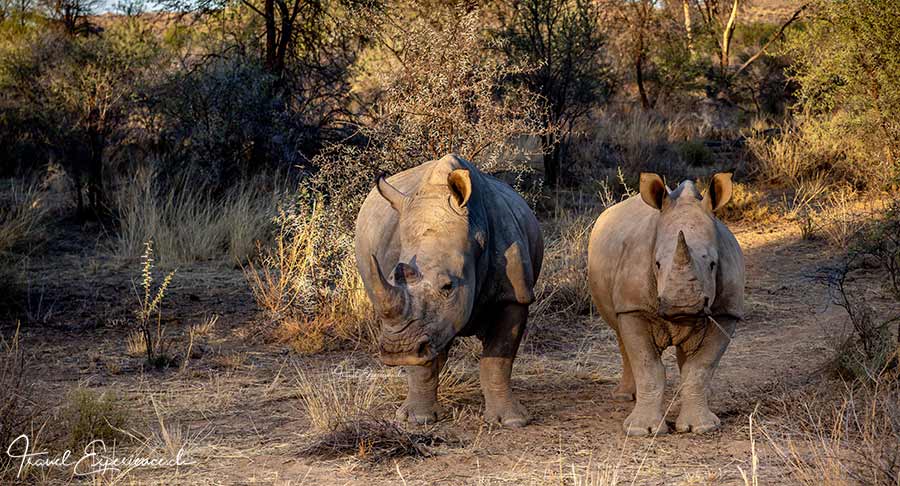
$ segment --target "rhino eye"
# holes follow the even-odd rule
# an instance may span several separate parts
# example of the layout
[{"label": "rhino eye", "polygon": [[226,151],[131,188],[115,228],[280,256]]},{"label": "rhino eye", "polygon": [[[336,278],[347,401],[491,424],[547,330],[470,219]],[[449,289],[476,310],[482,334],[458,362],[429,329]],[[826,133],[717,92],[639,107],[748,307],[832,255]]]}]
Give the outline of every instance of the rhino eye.
[{"label": "rhino eye", "polygon": [[656,268],[659,270],[661,267],[661,265],[659,261],[656,261]]},{"label": "rhino eye", "polygon": [[710,270],[715,270],[716,266],[716,262],[710,262]]}]

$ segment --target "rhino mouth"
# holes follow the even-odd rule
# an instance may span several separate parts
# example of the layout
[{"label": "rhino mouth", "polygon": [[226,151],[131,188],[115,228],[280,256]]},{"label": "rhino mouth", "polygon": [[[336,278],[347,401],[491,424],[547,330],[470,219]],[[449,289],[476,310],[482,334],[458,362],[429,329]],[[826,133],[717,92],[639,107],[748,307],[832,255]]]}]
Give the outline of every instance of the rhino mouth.
[{"label": "rhino mouth", "polygon": [[684,305],[672,304],[661,298],[658,307],[658,315],[663,318],[671,321],[695,319],[704,317],[710,313],[709,306],[709,298],[704,298],[692,304]]},{"label": "rhino mouth", "polygon": [[382,363],[388,366],[419,366],[428,364],[436,358],[438,354],[431,345],[429,338],[426,336],[421,336],[416,342],[411,351],[409,350],[396,350],[389,347],[382,343],[380,351],[380,359]]}]

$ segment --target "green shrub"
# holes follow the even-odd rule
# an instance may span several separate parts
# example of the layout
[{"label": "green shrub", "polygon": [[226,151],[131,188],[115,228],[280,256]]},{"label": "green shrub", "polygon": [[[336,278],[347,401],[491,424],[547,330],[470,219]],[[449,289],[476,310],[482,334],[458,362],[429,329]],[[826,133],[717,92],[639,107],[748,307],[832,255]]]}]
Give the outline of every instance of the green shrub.
[{"label": "green shrub", "polygon": [[67,435],[68,445],[71,450],[77,450],[94,440],[115,441],[125,437],[122,431],[128,422],[129,415],[117,395],[107,392],[99,392],[78,386],[70,392],[61,412],[61,418]]},{"label": "green shrub", "polygon": [[701,141],[694,140],[682,142],[677,145],[677,151],[682,160],[687,164],[694,167],[712,165],[715,161],[715,157],[711,150]]},{"label": "green shrub", "polygon": [[795,59],[789,71],[792,78],[799,83],[798,104],[802,124],[814,124],[814,134],[833,144],[838,157],[857,170],[851,172],[863,176],[851,181],[860,186],[878,188],[886,185],[900,177],[900,83],[900,35],[900,3],[893,0],[848,0],[838,2],[821,0],[816,3],[812,20],[788,42],[787,53]]}]

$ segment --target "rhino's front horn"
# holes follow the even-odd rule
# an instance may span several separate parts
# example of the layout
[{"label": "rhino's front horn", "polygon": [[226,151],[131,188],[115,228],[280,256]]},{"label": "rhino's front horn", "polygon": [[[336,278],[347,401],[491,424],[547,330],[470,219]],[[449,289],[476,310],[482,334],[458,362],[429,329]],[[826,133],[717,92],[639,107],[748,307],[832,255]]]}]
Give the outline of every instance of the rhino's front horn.
[{"label": "rhino's front horn", "polygon": [[685,239],[683,231],[679,231],[677,244],[675,249],[674,262],[679,265],[689,265],[692,261],[690,251]]},{"label": "rhino's front horn", "polygon": [[405,294],[402,288],[393,285],[386,279],[374,254],[370,255],[370,270],[373,275],[377,277],[373,283],[373,289],[377,305],[380,309],[383,317],[394,317],[398,316],[404,311],[405,301]]}]

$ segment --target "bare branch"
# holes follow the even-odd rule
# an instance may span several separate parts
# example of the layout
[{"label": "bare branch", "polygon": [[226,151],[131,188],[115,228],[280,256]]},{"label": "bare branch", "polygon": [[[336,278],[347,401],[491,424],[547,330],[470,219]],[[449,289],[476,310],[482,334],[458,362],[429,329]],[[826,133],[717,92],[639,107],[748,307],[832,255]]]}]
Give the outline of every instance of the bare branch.
[{"label": "bare branch", "polygon": [[807,8],[809,4],[804,4],[785,22],[781,26],[777,33],[770,38],[762,48],[741,65],[734,75],[735,78],[742,73],[749,66],[765,53],[769,46],[777,39],[783,36],[783,34],[787,27],[799,18],[802,12]]}]

